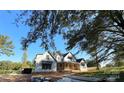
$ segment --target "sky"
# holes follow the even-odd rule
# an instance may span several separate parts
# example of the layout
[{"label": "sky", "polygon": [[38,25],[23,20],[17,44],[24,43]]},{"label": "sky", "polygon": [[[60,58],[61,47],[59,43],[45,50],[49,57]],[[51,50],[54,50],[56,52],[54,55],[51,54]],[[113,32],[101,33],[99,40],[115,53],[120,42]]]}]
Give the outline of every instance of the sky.
[{"label": "sky", "polygon": [[[1,35],[5,35],[10,37],[10,40],[12,40],[14,47],[13,52],[14,50],[14,55],[10,56],[9,57],[5,55],[1,55],[0,57],[0,61],[5,60],[7,60],[17,62],[21,62],[22,60],[23,52],[21,44],[22,37],[26,37],[28,33],[30,30],[30,28],[28,26],[20,24],[18,28],[16,25],[15,23],[14,25],[15,20],[17,17],[17,13],[20,13],[20,11],[0,11],[0,33]],[[45,52],[45,50],[41,47],[40,46],[40,41],[35,42],[37,43],[32,43],[28,48],[28,59],[29,61],[33,61],[36,55],[36,54],[40,54]],[[75,50],[67,51],[65,50],[66,46],[64,43],[64,41],[62,37],[58,36],[55,37],[55,42],[57,49],[58,50],[62,52],[63,53],[70,52],[74,53],[77,51]],[[89,55],[87,54],[85,53],[87,52],[83,52],[79,54],[75,57],[80,58],[89,59]]]}]

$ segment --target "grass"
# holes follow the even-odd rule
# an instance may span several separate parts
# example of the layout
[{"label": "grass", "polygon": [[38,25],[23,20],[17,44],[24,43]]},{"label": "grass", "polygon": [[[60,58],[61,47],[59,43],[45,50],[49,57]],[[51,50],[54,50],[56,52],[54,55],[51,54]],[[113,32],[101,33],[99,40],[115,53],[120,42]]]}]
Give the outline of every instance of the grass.
[{"label": "grass", "polygon": [[9,74],[13,73],[20,74],[20,71],[18,70],[0,70],[0,74]]},{"label": "grass", "polygon": [[124,71],[124,66],[120,67],[108,67],[102,68],[99,70],[93,69],[95,70],[92,69],[91,71],[79,73],[75,75],[85,76],[89,76],[92,77],[90,76],[95,77],[103,77],[116,76],[121,72]]}]

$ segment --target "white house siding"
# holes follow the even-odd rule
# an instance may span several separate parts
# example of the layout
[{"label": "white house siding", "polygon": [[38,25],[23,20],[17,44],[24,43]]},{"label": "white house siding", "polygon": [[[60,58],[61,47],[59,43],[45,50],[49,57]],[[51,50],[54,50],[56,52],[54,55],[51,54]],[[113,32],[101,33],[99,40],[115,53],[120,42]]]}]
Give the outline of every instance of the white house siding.
[{"label": "white house siding", "polygon": [[88,71],[87,67],[81,66],[80,64],[80,71],[83,72]]},{"label": "white house siding", "polygon": [[[80,65],[80,70],[81,72],[88,71],[87,68],[87,63],[83,61],[85,60],[81,60]],[[83,62],[84,65],[82,65]]]},{"label": "white house siding", "polygon": [[56,58],[57,62],[62,62],[63,57],[58,54],[57,53]]},{"label": "white house siding", "polygon": [[[53,71],[57,71],[57,63],[59,63],[63,62],[61,63],[66,62],[76,62],[76,58],[72,55],[74,54],[69,53],[65,56],[64,57],[58,54],[54,56],[54,59],[53,56],[48,52],[43,53],[45,54],[40,54],[36,56],[35,61],[35,72],[44,72]],[[83,60],[82,59],[79,63],[81,73],[82,72],[87,71],[87,65],[85,61]],[[46,68],[46,66],[43,67],[48,69],[43,69],[42,65],[43,61],[45,65],[47,62],[47,61],[50,62],[52,62],[51,68],[50,70],[48,66],[49,66],[48,64]],[[84,63],[84,65],[81,65],[81,63]],[[71,57],[72,57],[72,59],[68,58]],[[49,59],[48,57],[49,55]]]},{"label": "white house siding", "polygon": [[[76,62],[76,60],[72,54],[70,53],[69,53],[64,57],[63,61],[66,62]],[[70,59],[67,57],[72,57],[72,59]]]},{"label": "white house siding", "polygon": [[53,63],[52,66],[52,71],[57,71],[57,63]]},{"label": "white house siding", "polygon": [[[44,71],[42,68],[42,62],[45,61],[52,61],[52,63],[51,70],[47,70],[50,71],[57,71],[57,63],[55,61],[48,52],[46,52],[42,55],[37,55],[35,61],[36,63],[35,64],[36,68],[35,66],[35,71],[38,72]],[[47,56],[49,56],[49,59],[47,59]],[[45,71],[46,71],[46,70],[45,69]]]},{"label": "white house siding", "polygon": [[35,59],[35,70],[36,72],[40,72],[42,68],[41,69],[41,64],[42,56],[44,55],[37,55]]}]

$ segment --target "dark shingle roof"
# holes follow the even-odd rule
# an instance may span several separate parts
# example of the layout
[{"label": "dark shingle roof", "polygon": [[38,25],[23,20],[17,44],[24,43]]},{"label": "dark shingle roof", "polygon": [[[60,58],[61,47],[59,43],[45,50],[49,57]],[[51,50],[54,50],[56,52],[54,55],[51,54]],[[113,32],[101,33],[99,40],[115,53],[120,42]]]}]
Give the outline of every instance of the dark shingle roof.
[{"label": "dark shingle roof", "polygon": [[65,53],[64,55],[63,53],[63,57],[64,57],[69,53]]},{"label": "dark shingle roof", "polygon": [[53,59],[57,62],[57,61],[52,54],[48,51],[47,51]]},{"label": "dark shingle roof", "polygon": [[77,62],[81,62],[81,60],[86,61],[82,58],[78,59],[76,59]]}]

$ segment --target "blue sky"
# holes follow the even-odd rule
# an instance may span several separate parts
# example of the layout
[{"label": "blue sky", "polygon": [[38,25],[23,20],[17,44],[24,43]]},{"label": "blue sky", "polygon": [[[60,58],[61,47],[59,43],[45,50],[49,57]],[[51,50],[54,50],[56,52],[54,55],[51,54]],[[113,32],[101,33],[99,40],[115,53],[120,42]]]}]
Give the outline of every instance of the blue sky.
[{"label": "blue sky", "polygon": [[[15,18],[17,18],[17,15],[16,14],[20,12],[18,11],[11,11],[10,13],[7,11],[0,11],[0,34],[9,36],[10,38],[13,42],[14,48],[15,46],[14,51],[15,55],[11,56],[7,57],[9,56],[4,55],[0,56],[0,61],[3,60],[10,60],[15,62],[19,61],[20,63],[22,60],[22,58],[23,52],[21,48],[22,47],[20,43],[22,38],[22,37],[26,37],[28,32],[30,31],[30,28],[27,26],[23,25],[19,25],[19,27],[17,27],[14,23]],[[40,41],[37,41],[37,42],[30,45],[28,49],[28,60],[32,61],[35,57],[36,54],[39,54],[45,52],[45,50],[44,49],[40,47]],[[62,53],[66,53],[67,51],[65,49],[66,45],[65,45],[63,40],[62,37],[58,36],[55,39],[55,41],[56,45],[58,51],[59,49]],[[77,55],[78,58],[84,57],[82,58],[87,59],[89,58],[89,55],[88,55],[84,52]],[[75,53],[77,51],[73,50],[69,52]]]}]

